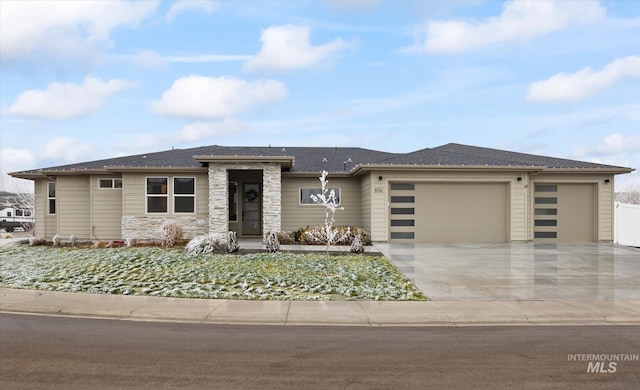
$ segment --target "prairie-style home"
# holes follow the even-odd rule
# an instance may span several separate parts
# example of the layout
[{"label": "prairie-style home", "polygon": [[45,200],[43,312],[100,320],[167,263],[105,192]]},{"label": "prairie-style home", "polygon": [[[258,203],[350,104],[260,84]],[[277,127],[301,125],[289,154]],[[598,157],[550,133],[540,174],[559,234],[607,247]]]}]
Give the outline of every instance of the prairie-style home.
[{"label": "prairie-style home", "polygon": [[344,210],[336,213],[336,224],[362,227],[370,233],[373,241],[406,243],[493,242],[609,242],[613,241],[614,176],[634,171],[629,168],[456,144],[448,144],[406,153],[395,153],[350,147],[236,147],[212,146],[171,150],[11,173],[15,177],[33,180],[35,185],[35,236],[51,239],[56,234],[96,240],[153,239],[158,237],[159,227],[166,221],[177,221],[184,229],[186,238],[207,233],[237,232],[240,237],[261,237],[268,231],[291,231],[305,226],[323,224],[325,209],[311,202],[310,195],[320,191],[319,175],[328,170],[329,187],[335,191]]}]

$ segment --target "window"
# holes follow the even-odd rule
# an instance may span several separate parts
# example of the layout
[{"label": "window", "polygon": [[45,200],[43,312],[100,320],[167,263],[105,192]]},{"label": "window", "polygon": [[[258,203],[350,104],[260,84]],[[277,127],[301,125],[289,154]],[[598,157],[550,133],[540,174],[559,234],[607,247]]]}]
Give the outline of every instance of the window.
[{"label": "window", "polygon": [[557,204],[557,197],[536,197],[535,200],[535,204]]},{"label": "window", "polygon": [[394,203],[414,203],[415,201],[415,197],[413,196],[391,196],[391,202]]},{"label": "window", "polygon": [[48,214],[56,214],[56,183],[54,182],[49,182],[48,185]]},{"label": "window", "polygon": [[535,209],[535,215],[557,215],[557,209],[553,208],[554,209],[536,208]]},{"label": "window", "polygon": [[174,208],[175,213],[195,213],[195,178],[175,177],[173,180]]},{"label": "window", "polygon": [[[305,205],[310,205],[317,204],[311,199],[311,195],[320,195],[323,189],[320,188],[300,188],[300,204]],[[340,204],[340,188],[329,188],[327,191],[327,197],[331,193],[329,192],[334,191],[335,195],[336,203]]]},{"label": "window", "polygon": [[411,191],[415,189],[415,185],[411,183],[391,183],[391,190],[409,190]]},{"label": "window", "polygon": [[147,178],[146,183],[147,211],[149,213],[168,213],[168,178],[156,177],[158,178]]},{"label": "window", "polygon": [[553,238],[553,239],[557,238],[557,232],[535,232],[534,234],[534,238]]},{"label": "window", "polygon": [[415,209],[413,208],[391,208],[391,214],[396,215],[411,215],[415,213]]},{"label": "window", "polygon": [[557,192],[557,185],[535,185],[535,191],[538,192]]},{"label": "window", "polygon": [[99,188],[102,189],[121,189],[122,187],[122,179],[116,178],[112,179],[99,179]]},{"label": "window", "polygon": [[229,200],[229,222],[237,222],[238,206],[238,184],[234,182],[230,182],[228,191],[229,197],[228,202]]}]

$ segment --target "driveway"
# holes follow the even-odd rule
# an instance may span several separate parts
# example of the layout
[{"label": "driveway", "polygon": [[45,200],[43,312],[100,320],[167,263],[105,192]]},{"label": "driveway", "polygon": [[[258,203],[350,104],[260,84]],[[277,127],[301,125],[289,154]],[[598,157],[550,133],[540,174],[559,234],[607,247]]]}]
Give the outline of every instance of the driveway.
[{"label": "driveway", "polygon": [[387,257],[432,300],[640,300],[640,249],[610,244],[587,243],[571,244],[376,244],[375,247]]}]

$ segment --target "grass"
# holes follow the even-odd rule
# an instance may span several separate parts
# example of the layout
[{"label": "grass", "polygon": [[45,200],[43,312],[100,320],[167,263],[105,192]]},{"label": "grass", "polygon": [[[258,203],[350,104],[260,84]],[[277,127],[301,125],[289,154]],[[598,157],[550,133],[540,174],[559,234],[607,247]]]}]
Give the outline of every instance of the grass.
[{"label": "grass", "polygon": [[239,255],[215,254],[192,256],[180,249],[143,248],[83,249],[67,248],[20,246],[0,248],[0,287],[90,293],[224,299],[274,300],[423,300],[427,299],[404,275],[383,256],[367,255],[352,255],[329,256],[325,254],[279,253],[259,253]]}]

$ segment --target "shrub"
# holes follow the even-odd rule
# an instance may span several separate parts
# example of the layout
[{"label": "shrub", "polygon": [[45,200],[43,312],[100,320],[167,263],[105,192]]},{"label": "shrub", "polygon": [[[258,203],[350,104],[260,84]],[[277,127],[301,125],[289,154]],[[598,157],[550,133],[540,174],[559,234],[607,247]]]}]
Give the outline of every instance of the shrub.
[{"label": "shrub", "polygon": [[160,229],[161,237],[161,245],[164,247],[174,247],[182,237],[183,231],[181,227],[178,223],[174,222],[164,222]]},{"label": "shrub", "polygon": [[[337,235],[335,236],[340,239],[334,243],[340,245],[352,245],[354,239],[358,234],[363,245],[370,245],[371,243],[368,233],[363,229],[359,227],[342,226],[335,228]],[[306,226],[308,227],[300,229],[296,232],[298,235],[300,244],[307,245],[327,245],[327,240],[326,229],[320,226],[312,227]]]},{"label": "shrub", "polygon": [[[292,245],[296,244],[297,240],[295,234],[297,232],[293,232],[279,231],[280,232],[276,232],[277,239],[279,244],[282,245]],[[264,237],[266,237],[272,232],[268,230]]]},{"label": "shrub", "polygon": [[195,237],[186,244],[185,249],[189,254],[193,255],[197,255],[203,253],[210,253],[221,250],[227,248],[227,239],[225,235],[219,234],[208,234]]},{"label": "shrub", "polygon": [[135,238],[127,238],[125,241],[125,243],[126,247],[130,248],[135,247],[137,243],[137,239]]},{"label": "shrub", "polygon": [[32,246],[44,246],[48,244],[47,240],[43,238],[31,237],[29,239],[29,245]]},{"label": "shrub", "polygon": [[265,243],[265,247],[268,252],[273,253],[278,252],[279,250],[279,245],[277,233],[278,232],[272,231],[266,236]]},{"label": "shrub", "polygon": [[356,234],[351,245],[350,252],[355,253],[363,253],[364,251],[364,246],[362,241],[362,237],[360,234]]},{"label": "shrub", "polygon": [[237,233],[232,231],[229,231],[227,235],[227,252],[232,253],[236,252],[239,250],[239,246],[237,237]]}]

